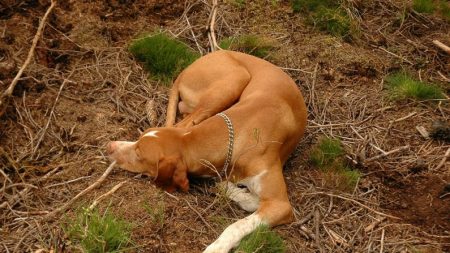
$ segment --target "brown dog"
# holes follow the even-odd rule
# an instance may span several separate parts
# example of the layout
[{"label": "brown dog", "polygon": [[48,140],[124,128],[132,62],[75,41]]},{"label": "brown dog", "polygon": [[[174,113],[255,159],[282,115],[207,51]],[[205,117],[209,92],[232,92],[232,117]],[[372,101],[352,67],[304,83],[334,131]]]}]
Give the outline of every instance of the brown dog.
[{"label": "brown dog", "polygon": [[[306,121],[306,107],[300,92],[290,77],[277,67],[264,60],[244,54],[230,51],[219,51],[200,58],[180,74],[174,85],[169,104],[167,126],[174,124],[177,104],[181,112],[186,117],[176,127],[150,128],[135,142],[110,142],[107,148],[111,158],[115,160],[120,167],[130,171],[147,174],[154,178],[157,185],[169,191],[178,188],[187,192],[189,185],[188,176],[219,176],[227,179],[224,183],[227,195],[244,209],[255,213],[230,225],[204,252],[227,252],[238,244],[243,237],[251,232],[260,224],[276,225],[292,222],[293,215],[282,172],[282,166],[294,149],[304,132]],[[245,188],[236,188],[235,183],[245,186]],[[178,104],[178,93],[181,100]]]}]

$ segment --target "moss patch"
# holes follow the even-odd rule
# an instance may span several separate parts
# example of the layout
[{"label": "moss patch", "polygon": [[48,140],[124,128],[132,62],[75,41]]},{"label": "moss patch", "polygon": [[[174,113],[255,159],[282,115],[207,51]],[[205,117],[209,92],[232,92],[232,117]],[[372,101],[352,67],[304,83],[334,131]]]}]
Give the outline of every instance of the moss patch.
[{"label": "moss patch", "polygon": [[143,62],[145,68],[149,71],[155,79],[168,83],[172,80],[185,68],[198,58],[200,57],[200,55],[181,42],[163,33],[158,33],[149,35],[133,41],[129,47],[129,51],[140,61]]},{"label": "moss patch", "polygon": [[443,92],[441,88],[434,84],[418,81],[411,77],[408,73],[404,72],[398,72],[387,76],[385,79],[386,81],[386,87],[388,90],[390,98],[395,100],[408,99],[424,100],[435,99],[440,99],[444,98]]}]

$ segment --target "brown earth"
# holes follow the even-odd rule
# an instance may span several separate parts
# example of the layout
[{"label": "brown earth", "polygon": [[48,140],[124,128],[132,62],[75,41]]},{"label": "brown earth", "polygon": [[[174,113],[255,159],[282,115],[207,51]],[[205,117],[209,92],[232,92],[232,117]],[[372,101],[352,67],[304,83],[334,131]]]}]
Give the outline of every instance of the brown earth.
[{"label": "brown earth", "polygon": [[[448,162],[437,168],[450,144],[441,140],[424,139],[414,128],[419,125],[429,129],[435,120],[450,122],[448,100],[420,102],[413,101],[393,102],[387,99],[383,84],[384,75],[399,69],[407,69],[417,77],[438,84],[449,94],[450,57],[432,45],[434,38],[450,45],[450,24],[438,16],[407,12],[404,19],[399,19],[400,12],[410,6],[409,0],[394,4],[385,0],[355,1],[351,8],[358,10],[361,37],[349,42],[333,37],[306,25],[304,16],[292,13],[288,1],[277,2],[260,0],[239,7],[228,0],[220,3],[217,25],[217,38],[241,34],[257,34],[277,41],[277,46],[269,60],[286,70],[298,84],[307,101],[310,114],[307,134],[286,166],[285,173],[292,202],[299,220],[318,208],[323,217],[319,235],[327,252],[379,252],[382,246],[385,252],[445,252],[450,250],[450,167]],[[149,179],[118,170],[114,171],[100,187],[81,199],[63,215],[49,221],[41,220],[42,213],[59,207],[96,180],[103,172],[108,162],[104,155],[105,144],[112,139],[134,140],[146,127],[163,125],[167,98],[167,87],[152,80],[126,49],[131,40],[142,33],[159,29],[169,30],[196,50],[198,43],[204,54],[208,46],[205,28],[210,11],[209,6],[200,1],[99,0],[95,1],[61,1],[52,13],[36,51],[34,61],[26,70],[15,90],[6,112],[0,119],[0,166],[11,182],[2,179],[1,202],[8,201],[9,206],[1,210],[0,252],[28,252],[40,249],[72,252],[78,250],[61,229],[80,206],[89,205],[94,199],[124,180],[129,180],[119,191],[99,204],[101,210],[109,208],[118,216],[133,222],[134,252],[199,252],[215,239],[225,226],[247,214],[233,205],[216,197],[213,182],[195,181],[189,193],[169,195],[156,189]],[[25,59],[40,20],[49,5],[49,1],[7,0],[0,3],[0,91],[5,90]],[[318,138],[325,135],[342,139],[350,163],[364,174],[353,193],[339,192],[325,185],[322,174],[308,163],[309,151]],[[296,223],[275,228],[287,243],[288,252],[315,252],[319,249],[310,234],[315,228],[314,220],[302,224]],[[166,205],[164,225],[152,223],[144,206],[162,202]],[[371,162],[366,159],[406,145],[410,147]],[[27,183],[35,186],[16,201],[10,200],[28,185],[12,183]],[[400,218],[382,219],[386,214]]]}]

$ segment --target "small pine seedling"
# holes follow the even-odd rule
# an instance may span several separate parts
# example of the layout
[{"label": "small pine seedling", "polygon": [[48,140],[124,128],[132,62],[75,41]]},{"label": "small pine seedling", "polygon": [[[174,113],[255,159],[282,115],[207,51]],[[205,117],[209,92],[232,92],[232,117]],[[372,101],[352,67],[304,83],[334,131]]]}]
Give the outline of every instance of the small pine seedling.
[{"label": "small pine seedling", "polygon": [[273,42],[268,39],[259,37],[255,35],[244,35],[240,36],[234,37],[229,37],[222,40],[219,45],[222,49],[238,51],[242,52],[261,58],[267,58],[271,52],[275,47]]},{"label": "small pine seedling", "polygon": [[77,215],[75,219],[71,220],[67,226],[64,229],[70,240],[79,243],[85,252],[99,253],[110,252],[123,252],[130,243],[131,245],[131,231],[132,227],[131,223],[116,217],[107,210],[101,215],[98,210],[90,210],[86,208],[82,208],[77,211]]},{"label": "small pine seedling", "polygon": [[419,100],[440,99],[444,98],[443,92],[441,88],[433,84],[423,82],[413,79],[410,75],[405,72],[398,72],[387,76],[385,79],[387,88],[391,98],[395,100],[405,99],[409,98]]},{"label": "small pine seedling", "polygon": [[360,177],[360,173],[358,170],[354,170],[346,166],[342,158],[344,154],[344,150],[342,147],[341,143],[338,139],[322,138],[319,142],[313,149],[310,156],[311,163],[322,171],[323,179],[326,185],[331,188],[335,188],[344,191],[351,191],[356,185]]},{"label": "small pine seedling", "polygon": [[130,52],[140,61],[143,62],[145,68],[153,75],[155,79],[168,83],[172,80],[185,68],[201,56],[200,55],[181,42],[163,33],[157,33],[152,35],[146,36],[133,41],[129,47]]},{"label": "small pine seedling", "polygon": [[273,231],[266,225],[259,225],[254,232],[244,237],[234,252],[237,253],[252,253],[256,252],[263,253],[282,253],[286,251],[284,243],[281,237],[277,233]]},{"label": "small pine seedling", "polygon": [[160,201],[153,205],[152,205],[144,203],[144,209],[146,210],[150,217],[152,223],[158,225],[160,229],[161,228],[163,227],[165,219],[165,203],[162,201]]},{"label": "small pine seedling", "polygon": [[338,139],[324,138],[319,141],[319,142],[316,146],[311,153],[310,160],[312,164],[320,168],[327,166],[331,164],[344,153],[344,151],[339,140]]}]

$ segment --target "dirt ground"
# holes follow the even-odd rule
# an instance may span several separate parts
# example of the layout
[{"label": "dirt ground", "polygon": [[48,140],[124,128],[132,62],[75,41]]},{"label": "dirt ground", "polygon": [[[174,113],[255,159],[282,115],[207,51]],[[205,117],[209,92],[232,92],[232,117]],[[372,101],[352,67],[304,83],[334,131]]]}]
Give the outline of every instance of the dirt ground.
[{"label": "dirt ground", "polygon": [[[317,239],[328,252],[450,252],[450,164],[443,159],[450,144],[442,140],[424,139],[415,128],[420,125],[430,130],[435,121],[449,122],[450,57],[431,44],[436,39],[450,46],[450,23],[437,16],[409,12],[400,20],[399,13],[411,2],[381,0],[353,1],[361,31],[360,39],[345,41],[321,32],[306,24],[304,15],[293,13],[288,1],[259,0],[240,6],[230,1],[220,1],[216,26],[218,39],[233,35],[256,34],[277,42],[269,61],[284,69],[294,79],[305,96],[309,111],[307,133],[285,167],[285,175],[297,220],[292,224],[274,228],[285,240],[289,252],[318,252]],[[234,205],[216,198],[213,181],[195,180],[188,193],[167,194],[156,189],[148,178],[116,169],[99,187],[77,201],[65,212],[51,219],[41,219],[49,212],[61,206],[95,181],[110,164],[104,154],[106,142],[113,140],[135,140],[145,128],[164,125],[168,87],[151,79],[127,50],[127,45],[140,34],[161,29],[166,30],[203,54],[207,53],[208,41],[205,28],[211,11],[208,1],[74,0],[60,1],[50,16],[32,62],[25,71],[4,114],[0,119],[0,166],[2,170],[0,198],[0,252],[33,252],[37,250],[65,252],[80,251],[67,237],[61,228],[79,207],[87,205],[119,183],[126,181],[123,187],[98,205],[100,209],[110,208],[117,216],[125,218],[134,224],[132,238],[135,246],[130,252],[199,252],[215,239],[227,225],[247,214]],[[48,0],[0,0],[0,91],[5,90],[24,61],[41,18],[50,4]],[[346,193],[327,187],[320,172],[308,163],[309,151],[322,135],[342,139],[348,161],[363,174],[354,192]],[[390,101],[383,86],[385,75],[399,69],[407,69],[418,78],[438,84],[446,91],[447,98],[440,101]],[[163,201],[166,208],[163,227],[151,222],[144,206]],[[322,214],[321,224],[315,224],[314,219],[301,221],[316,209]],[[375,159],[371,158],[396,149],[400,150]],[[312,232],[319,226],[319,233]]]}]

